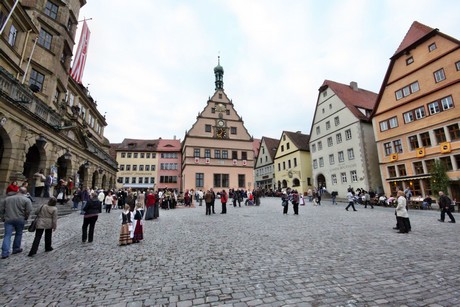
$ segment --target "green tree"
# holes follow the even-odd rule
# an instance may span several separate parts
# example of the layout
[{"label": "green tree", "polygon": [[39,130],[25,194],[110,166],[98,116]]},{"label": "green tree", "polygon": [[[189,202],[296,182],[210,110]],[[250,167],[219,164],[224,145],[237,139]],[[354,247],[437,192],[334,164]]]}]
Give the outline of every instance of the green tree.
[{"label": "green tree", "polygon": [[439,191],[443,191],[446,195],[448,194],[449,178],[446,172],[446,168],[444,164],[438,160],[437,159],[430,170],[431,176],[431,187],[434,194],[437,195]]}]

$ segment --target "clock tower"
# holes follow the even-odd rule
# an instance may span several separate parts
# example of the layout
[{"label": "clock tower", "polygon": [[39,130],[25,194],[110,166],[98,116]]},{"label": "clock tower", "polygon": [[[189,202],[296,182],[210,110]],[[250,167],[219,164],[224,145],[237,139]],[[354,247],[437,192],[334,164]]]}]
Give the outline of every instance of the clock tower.
[{"label": "clock tower", "polygon": [[199,112],[195,124],[186,132],[182,146],[182,187],[186,189],[205,190],[212,188],[217,192],[225,189],[252,189],[254,185],[253,168],[254,162],[253,139],[245,127],[242,118],[236,110],[232,100],[228,98],[223,88],[223,78],[224,70],[218,57],[218,65],[214,68],[215,80],[215,92],[208,100],[203,110]]}]

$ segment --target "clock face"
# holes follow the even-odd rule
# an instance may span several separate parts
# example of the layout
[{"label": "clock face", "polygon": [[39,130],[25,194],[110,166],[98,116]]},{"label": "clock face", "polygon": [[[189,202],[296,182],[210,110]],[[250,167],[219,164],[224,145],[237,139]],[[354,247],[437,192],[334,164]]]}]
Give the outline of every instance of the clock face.
[{"label": "clock face", "polygon": [[224,122],[223,120],[218,120],[217,123],[218,128],[219,127],[223,127],[225,123]]},{"label": "clock face", "polygon": [[217,138],[221,138],[222,139],[227,137],[227,132],[225,128],[218,128],[216,132],[216,134]]}]

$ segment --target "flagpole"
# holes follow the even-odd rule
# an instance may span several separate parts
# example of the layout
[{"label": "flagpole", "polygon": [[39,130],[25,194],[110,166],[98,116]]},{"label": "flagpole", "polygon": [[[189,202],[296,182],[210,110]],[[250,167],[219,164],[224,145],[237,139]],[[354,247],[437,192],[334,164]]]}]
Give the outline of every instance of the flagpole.
[{"label": "flagpole", "polygon": [[32,61],[32,56],[34,52],[38,39],[38,37],[37,37],[34,42],[34,45],[33,45],[29,59],[27,63],[27,65],[24,71],[24,74],[22,79],[21,84],[24,84],[28,69],[30,65],[31,59]]},{"label": "flagpole", "polygon": [[6,26],[6,25],[10,18],[14,10],[19,2],[19,0],[16,0],[16,1],[13,6],[3,25],[1,29],[0,30],[0,35],[2,34]]}]

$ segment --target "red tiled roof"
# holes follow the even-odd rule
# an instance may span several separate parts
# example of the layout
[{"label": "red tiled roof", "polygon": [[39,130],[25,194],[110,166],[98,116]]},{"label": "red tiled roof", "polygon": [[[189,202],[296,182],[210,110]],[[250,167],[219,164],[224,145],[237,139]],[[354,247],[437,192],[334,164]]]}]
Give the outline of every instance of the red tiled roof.
[{"label": "red tiled roof", "polygon": [[397,54],[416,42],[423,37],[435,30],[435,29],[431,28],[416,21],[414,21],[400,45],[396,51],[395,54]]},{"label": "red tiled roof", "polygon": [[[331,88],[333,91],[347,107],[358,119],[363,120],[370,120],[370,114],[374,109],[376,105],[377,97],[377,93],[358,88],[354,89],[349,85],[343,84],[328,80],[325,80],[320,90],[320,91],[327,86]],[[369,110],[368,116],[362,113],[358,108]]]}]

